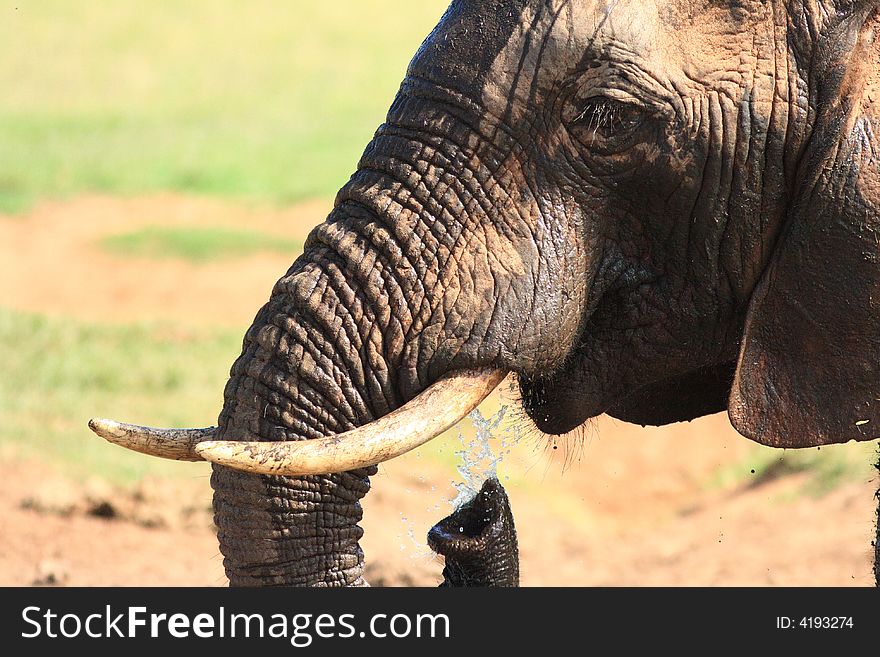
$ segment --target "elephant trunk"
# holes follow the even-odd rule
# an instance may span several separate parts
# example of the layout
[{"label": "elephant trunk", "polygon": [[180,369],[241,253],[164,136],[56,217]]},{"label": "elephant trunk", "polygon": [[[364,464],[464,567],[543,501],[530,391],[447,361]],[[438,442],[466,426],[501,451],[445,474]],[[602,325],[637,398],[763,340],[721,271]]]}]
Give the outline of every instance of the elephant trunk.
[{"label": "elephant trunk", "polygon": [[226,573],[232,586],[363,586],[364,557],[358,542],[363,533],[358,524],[363,514],[359,502],[369,489],[368,471],[294,478],[252,475],[215,465],[211,480],[214,491],[215,521]]},{"label": "elephant trunk", "polygon": [[428,534],[428,544],[436,552],[445,557],[442,587],[519,587],[519,560],[518,545],[513,516],[505,490],[497,479],[491,478],[486,480],[477,495],[434,526]]},{"label": "elephant trunk", "polygon": [[[487,215],[494,203],[485,190],[494,188],[460,124],[435,114],[431,133],[418,132],[400,123],[384,125],[365,153],[357,173],[339,193],[333,213],[308,238],[304,253],[280,281],[246,335],[242,353],[233,366],[215,439],[219,441],[278,442],[320,439],[361,427],[396,410],[450,372],[483,368],[512,369],[504,360],[505,345],[494,337],[499,286],[508,285],[490,260],[496,256],[486,238]],[[226,570],[232,585],[362,585],[364,562],[359,544],[362,500],[375,467],[329,475],[283,476],[245,473],[215,464],[213,474],[215,518]],[[407,117],[405,97],[393,106]]]},{"label": "elephant trunk", "polygon": [[[558,225],[547,208],[572,205],[571,198],[535,197],[516,136],[496,118],[481,115],[476,101],[418,75],[408,78],[350,181],[341,189],[330,217],[310,234],[302,255],[278,283],[245,336],[242,353],[232,368],[216,430],[151,430],[102,421],[91,423],[98,434],[127,447],[167,457],[212,460],[215,515],[225,565],[232,585],[362,585],[363,556],[359,547],[361,506],[378,459],[362,458],[374,439],[354,429],[394,416],[404,428],[413,426],[410,401],[424,394],[444,406],[436,391],[456,380],[469,387],[470,404],[448,404],[430,423],[438,433],[451,416],[477,404],[507,371],[528,375],[557,370],[572,349],[585,309],[590,259],[578,248],[561,252],[552,244],[577,242],[580,224]],[[343,433],[364,448],[356,459],[331,457],[328,462],[344,464],[338,471],[309,456],[309,469],[296,470],[296,459],[273,459],[296,441],[314,440],[317,448],[293,451],[314,455],[326,446],[351,454]],[[399,450],[382,448],[375,453],[394,456]],[[250,473],[239,471],[244,460]]]}]

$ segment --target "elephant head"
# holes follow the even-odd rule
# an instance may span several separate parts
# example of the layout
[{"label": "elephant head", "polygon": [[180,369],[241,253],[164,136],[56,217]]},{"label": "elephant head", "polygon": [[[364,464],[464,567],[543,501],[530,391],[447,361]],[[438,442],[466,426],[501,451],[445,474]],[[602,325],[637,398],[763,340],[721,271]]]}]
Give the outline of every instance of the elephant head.
[{"label": "elephant head", "polygon": [[430,438],[471,410],[508,372],[517,375],[525,411],[543,433],[563,434],[602,412],[640,424],[666,424],[728,409],[733,425],[748,438],[773,446],[804,447],[880,436],[880,192],[880,87],[879,2],[866,0],[455,0],[414,57],[395,100],[326,221],[313,230],[301,256],[278,282],[244,338],[242,354],[233,365],[217,429],[158,431],[95,420],[93,427],[109,439],[151,454],[213,461],[214,508],[226,570],[233,585],[362,585],[360,503],[376,464]]}]

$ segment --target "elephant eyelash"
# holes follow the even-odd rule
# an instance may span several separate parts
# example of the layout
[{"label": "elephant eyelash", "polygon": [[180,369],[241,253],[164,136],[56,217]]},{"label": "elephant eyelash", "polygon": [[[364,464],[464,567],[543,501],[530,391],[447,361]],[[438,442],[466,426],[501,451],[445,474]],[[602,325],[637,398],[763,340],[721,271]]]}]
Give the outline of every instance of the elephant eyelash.
[{"label": "elephant eyelash", "polygon": [[591,147],[597,139],[609,139],[628,134],[641,124],[644,115],[639,108],[629,103],[625,103],[605,98],[597,98],[587,102],[583,109],[571,122],[571,126],[586,130],[589,136]]}]

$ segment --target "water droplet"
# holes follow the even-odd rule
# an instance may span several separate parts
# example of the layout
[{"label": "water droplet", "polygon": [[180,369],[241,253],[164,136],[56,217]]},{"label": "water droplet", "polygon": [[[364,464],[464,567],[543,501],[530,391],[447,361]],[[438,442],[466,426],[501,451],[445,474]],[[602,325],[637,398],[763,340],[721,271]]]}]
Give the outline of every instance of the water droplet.
[{"label": "water droplet", "polygon": [[[512,445],[520,439],[519,428],[510,423],[502,427],[502,422],[506,415],[509,406],[503,405],[495,415],[486,419],[477,408],[468,416],[476,431],[473,439],[465,437],[460,429],[458,436],[462,448],[454,453],[462,460],[456,469],[463,480],[451,483],[458,493],[451,503],[454,508],[458,508],[476,495],[487,478],[498,478],[498,465],[511,450]],[[496,454],[489,443],[491,438],[500,439],[500,446]]]}]

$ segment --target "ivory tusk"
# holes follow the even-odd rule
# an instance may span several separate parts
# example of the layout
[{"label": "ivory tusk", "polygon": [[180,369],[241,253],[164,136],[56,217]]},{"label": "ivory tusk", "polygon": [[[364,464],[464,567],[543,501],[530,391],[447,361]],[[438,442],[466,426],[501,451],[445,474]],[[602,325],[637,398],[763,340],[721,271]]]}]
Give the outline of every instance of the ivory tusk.
[{"label": "ivory tusk", "polygon": [[195,446],[195,451],[206,460],[235,469],[256,474],[294,476],[343,472],[377,464],[399,456],[424,444],[454,425],[480,404],[504,379],[507,372],[493,368],[453,373],[433,384],[402,407],[375,421],[347,432],[321,439],[279,442],[250,442],[216,441],[202,442]]},{"label": "ivory tusk", "polygon": [[200,461],[205,460],[194,450],[198,443],[211,440],[216,435],[216,427],[200,429],[160,429],[121,423],[111,420],[94,418],[89,421],[90,429],[105,440],[128,449],[152,456],[181,461]]}]

